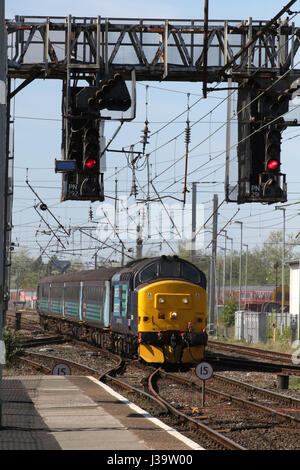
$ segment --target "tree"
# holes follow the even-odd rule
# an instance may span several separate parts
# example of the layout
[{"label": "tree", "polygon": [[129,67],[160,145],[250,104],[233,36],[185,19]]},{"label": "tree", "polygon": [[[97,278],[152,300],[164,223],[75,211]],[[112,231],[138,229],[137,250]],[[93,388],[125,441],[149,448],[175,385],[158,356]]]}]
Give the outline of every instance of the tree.
[{"label": "tree", "polygon": [[[266,284],[275,285],[276,281],[276,263],[280,273],[280,284],[281,282],[282,250],[282,231],[272,231],[260,250],[257,248],[254,252],[256,255],[256,262],[260,262],[259,266],[254,264],[252,266],[252,270],[258,271],[258,270],[263,269],[266,279]],[[295,249],[298,245],[295,241],[294,237],[291,233],[286,236],[285,247],[285,284],[289,284],[289,267],[287,263],[296,257]]]},{"label": "tree", "polygon": [[237,310],[238,306],[236,299],[235,300],[234,298],[229,300],[225,303],[224,308],[222,314],[222,319],[226,327],[229,327],[235,324],[235,311]]},{"label": "tree", "polygon": [[[276,285],[276,268],[277,270],[277,284],[281,284],[282,249],[282,231],[275,231],[270,234],[261,247],[256,246],[248,252],[247,286],[257,286],[272,285]],[[298,246],[292,234],[286,235],[285,252],[285,284],[289,285],[289,269],[288,262],[300,256],[296,252],[296,247]],[[227,267],[229,263],[229,256],[232,256],[232,286],[239,286],[239,276],[240,254],[237,250],[228,255]],[[245,283],[246,254],[243,250],[242,257],[242,287]],[[220,255],[217,260],[217,267],[219,263],[223,267],[223,260]]]},{"label": "tree", "polygon": [[[247,285],[257,286],[272,285],[276,285],[276,262],[277,264],[277,284],[281,284],[282,246],[282,231],[272,231],[261,247],[257,246],[248,251],[248,260]],[[289,285],[289,269],[288,262],[298,257],[296,249],[299,245],[292,234],[287,234],[285,242],[285,284]],[[226,274],[226,284],[228,287],[229,277],[229,269],[230,257],[232,260],[232,286],[239,286],[240,252],[236,251],[231,252],[227,249]],[[211,257],[199,250],[196,254],[196,259],[195,264],[207,275]],[[216,265],[216,271],[217,285],[222,286],[223,274],[223,252],[217,256]],[[178,255],[191,261],[191,253],[179,244],[178,249]],[[245,283],[246,254],[243,250],[242,257],[242,287]],[[221,266],[221,278],[218,280],[219,272],[219,266]]]},{"label": "tree", "polygon": [[13,252],[12,256],[11,271],[11,288],[22,289],[36,289],[37,284],[39,279],[45,275],[46,270],[46,266],[39,259],[37,260],[31,257],[30,256],[27,249],[22,248],[20,250]]}]

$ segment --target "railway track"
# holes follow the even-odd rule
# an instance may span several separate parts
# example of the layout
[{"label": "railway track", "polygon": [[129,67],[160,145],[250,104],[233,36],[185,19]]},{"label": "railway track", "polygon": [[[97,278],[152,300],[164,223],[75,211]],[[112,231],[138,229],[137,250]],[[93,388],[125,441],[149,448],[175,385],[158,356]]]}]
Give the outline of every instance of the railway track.
[{"label": "railway track", "polygon": [[284,406],[296,410],[300,410],[300,399],[291,397],[286,395],[275,392],[259,387],[237,380],[231,378],[225,377],[219,374],[214,374],[214,381],[221,386],[225,386],[229,389],[236,391],[242,391],[248,396],[251,401],[255,400],[257,396],[258,397],[263,400],[265,400],[269,403],[276,403],[280,406]]},{"label": "railway track", "polygon": [[[262,349],[224,343],[213,341],[208,341],[208,348],[206,351],[206,358],[217,366],[230,366],[243,369],[282,373],[290,375],[300,375],[300,366],[292,363],[292,355],[271,351],[262,350]],[[229,354],[227,355],[223,354],[219,355],[211,351],[216,351]]]},{"label": "railway track", "polygon": [[29,348],[46,345],[57,344],[61,344],[67,341],[67,338],[61,335],[42,335],[39,337],[34,337],[36,338],[29,337],[21,338],[20,343],[21,347],[24,348]]},{"label": "railway track", "polygon": [[[107,369],[106,364],[100,372],[99,368],[91,367],[86,365],[53,355],[47,352],[47,354],[31,351],[25,351],[24,356],[19,359],[42,373],[50,374],[55,363],[62,362],[69,365],[72,371],[91,375],[104,382],[109,382],[112,387],[120,391],[132,401],[136,402],[146,408],[149,413],[165,421],[171,426],[180,427],[179,431],[184,432],[191,437],[195,439],[207,448],[216,449],[244,450],[244,447],[237,445],[232,441],[211,429],[206,425],[202,425],[183,413],[175,412],[175,408],[169,403],[167,406],[162,399],[156,397],[154,393],[145,390],[151,382],[148,376],[153,373],[153,369],[136,362],[133,368],[130,363],[126,362],[119,358],[113,355],[114,364]],[[130,381],[136,384],[138,375],[142,388],[132,385]],[[126,378],[119,378],[124,375],[126,370]]]},{"label": "railway track", "polygon": [[[300,400],[278,394],[215,374],[212,385],[206,387],[208,402],[204,409],[199,407],[201,388],[193,373],[171,373],[161,370],[154,369],[136,362],[120,360],[118,356],[83,343],[78,343],[80,360],[76,361],[67,359],[65,354],[52,356],[49,351],[47,355],[27,350],[24,359],[33,361],[41,373],[51,373],[54,363],[60,361],[69,364],[74,374],[78,373],[91,375],[102,381],[107,382],[131,400],[139,404],[150,413],[159,417],[169,425],[176,428],[208,449],[261,449],[259,439],[252,436],[255,431],[268,433],[277,431],[276,441],[280,449],[279,436],[283,434],[287,436],[289,432],[299,435],[298,442],[300,441],[300,421],[299,416]],[[64,348],[65,352],[74,346],[70,344],[61,345],[50,345],[49,349],[54,348]],[[98,365],[90,365],[92,360],[98,361]],[[167,381],[165,385],[161,385],[163,378]],[[108,358],[104,360],[103,352]],[[80,363],[84,359],[86,364]],[[162,393],[158,389],[158,383]]]},{"label": "railway track", "polygon": [[162,402],[173,415],[177,417],[181,420],[186,422],[186,426],[187,426],[197,434],[200,438],[202,442],[204,441],[209,448],[221,450],[248,450],[242,446],[230,439],[222,435],[210,427],[199,422],[194,419],[186,414],[182,412],[172,405],[169,400],[167,400],[160,396],[156,389],[156,382],[160,369],[156,370],[149,376],[148,385],[151,392],[158,400]]},{"label": "railway track", "polygon": [[237,354],[241,356],[252,357],[262,360],[270,360],[275,363],[275,362],[279,362],[281,364],[292,365],[291,354],[282,353],[273,351],[268,351],[263,349],[244,346],[240,345],[232,344],[209,340],[207,346],[208,350],[214,350],[230,352],[232,354]]},{"label": "railway track", "polygon": [[[175,375],[160,371],[161,378],[159,384],[160,395],[164,398],[177,404],[176,408],[182,408],[185,413],[193,416],[195,420],[200,420],[204,424],[209,423],[210,427],[228,437],[246,448],[259,450],[266,449],[299,449],[300,430],[299,407],[299,400],[287,397],[281,397],[280,394],[269,393],[265,390],[263,400],[258,398],[254,393],[259,394],[260,388],[247,385],[246,397],[239,391],[238,396],[228,392],[228,383],[232,386],[232,380],[228,381],[218,376],[214,378],[213,386],[206,386],[206,405],[201,407],[201,385],[194,379]],[[219,388],[216,388],[216,383],[219,379]],[[282,406],[288,406],[290,409],[282,409]],[[234,385],[238,388],[238,381]],[[224,383],[226,383],[226,387],[224,391]]]},{"label": "railway track", "polygon": [[[51,374],[53,369],[54,365],[62,362],[67,365],[75,371],[87,374],[94,376],[98,376],[99,372],[91,367],[77,362],[55,356],[40,353],[31,351],[32,352],[25,351],[23,354],[27,357],[21,356],[19,359],[20,361],[29,365],[37,370],[42,370],[47,374]],[[45,362],[50,364],[48,365],[44,365]],[[30,357],[36,360],[29,359],[29,357]]]},{"label": "railway track", "polygon": [[[199,405],[201,388],[194,375],[190,373],[188,378],[181,374],[173,374],[160,370],[159,374],[169,380],[168,385],[162,386],[162,396],[158,397],[157,382],[154,378],[154,384],[150,386],[149,377],[155,370],[133,361],[120,361],[119,356],[114,356],[109,352],[81,342],[75,342],[85,349],[79,354],[88,364],[84,365],[79,362],[66,359],[64,354],[53,357],[48,353],[48,359],[44,359],[45,355],[27,349],[23,359],[31,362],[31,366],[37,368],[40,373],[50,374],[55,362],[62,361],[69,364],[74,374],[78,373],[92,375],[102,381],[109,382],[112,387],[120,391],[132,401],[136,402],[150,413],[159,417],[173,427],[186,434],[206,448],[211,449],[264,449],[269,447],[259,443],[259,438],[252,435],[256,433],[275,434],[271,441],[276,443],[275,448],[282,449],[290,448],[291,443],[295,441],[293,434],[297,436],[293,449],[298,447],[300,440],[300,400],[289,397],[225,377],[219,374],[215,374],[212,385],[206,387],[208,402],[203,410]],[[48,348],[71,348],[71,343],[56,345],[52,343]],[[180,398],[169,392],[175,390],[179,382],[183,387],[180,392]],[[93,358],[101,361],[104,365],[100,370],[99,366],[89,365]],[[182,403],[183,398],[190,395],[189,405]],[[103,359],[104,352],[110,360],[106,363]],[[222,445],[220,441],[220,436],[225,439]],[[212,438],[217,433],[216,440]],[[45,360],[50,361],[47,366]]]}]

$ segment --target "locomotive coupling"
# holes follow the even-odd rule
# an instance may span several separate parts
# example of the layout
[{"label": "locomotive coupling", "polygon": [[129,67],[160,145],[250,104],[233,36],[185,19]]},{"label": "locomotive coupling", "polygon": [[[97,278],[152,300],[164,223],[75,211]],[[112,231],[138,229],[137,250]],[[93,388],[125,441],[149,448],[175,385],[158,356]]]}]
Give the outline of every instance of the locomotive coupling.
[{"label": "locomotive coupling", "polygon": [[174,333],[171,336],[170,340],[170,344],[172,351],[173,353],[177,345],[177,339]]}]

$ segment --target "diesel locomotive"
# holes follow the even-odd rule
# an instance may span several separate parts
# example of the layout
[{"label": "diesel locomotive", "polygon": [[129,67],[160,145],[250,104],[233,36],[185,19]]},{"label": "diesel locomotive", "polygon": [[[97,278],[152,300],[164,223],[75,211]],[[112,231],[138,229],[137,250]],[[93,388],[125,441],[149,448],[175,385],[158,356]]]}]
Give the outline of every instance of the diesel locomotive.
[{"label": "diesel locomotive", "polygon": [[95,270],[69,273],[47,277],[39,282],[37,293],[37,308],[42,326],[47,329],[74,336],[79,339],[84,339],[93,344],[130,357],[138,357],[148,363],[163,364],[193,363],[202,359],[207,341],[206,324],[206,279],[204,273],[191,263],[176,256],[162,256],[129,262],[125,267],[108,268],[104,266]]}]

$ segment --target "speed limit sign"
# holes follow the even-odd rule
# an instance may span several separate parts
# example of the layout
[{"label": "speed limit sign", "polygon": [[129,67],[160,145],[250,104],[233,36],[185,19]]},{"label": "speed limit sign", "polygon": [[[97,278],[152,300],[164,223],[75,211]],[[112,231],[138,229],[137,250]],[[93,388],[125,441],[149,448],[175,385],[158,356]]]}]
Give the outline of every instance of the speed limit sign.
[{"label": "speed limit sign", "polygon": [[205,404],[205,381],[213,376],[213,368],[210,363],[203,361],[199,363],[198,363],[195,368],[195,374],[196,374],[198,378],[202,380],[202,405],[204,408]]},{"label": "speed limit sign", "polygon": [[198,363],[195,368],[195,373],[199,379],[205,380],[210,379],[213,375],[213,369],[210,363],[203,361],[199,363]]},{"label": "speed limit sign", "polygon": [[71,371],[69,366],[67,364],[63,363],[59,363],[54,366],[52,370],[52,375],[71,375]]}]

